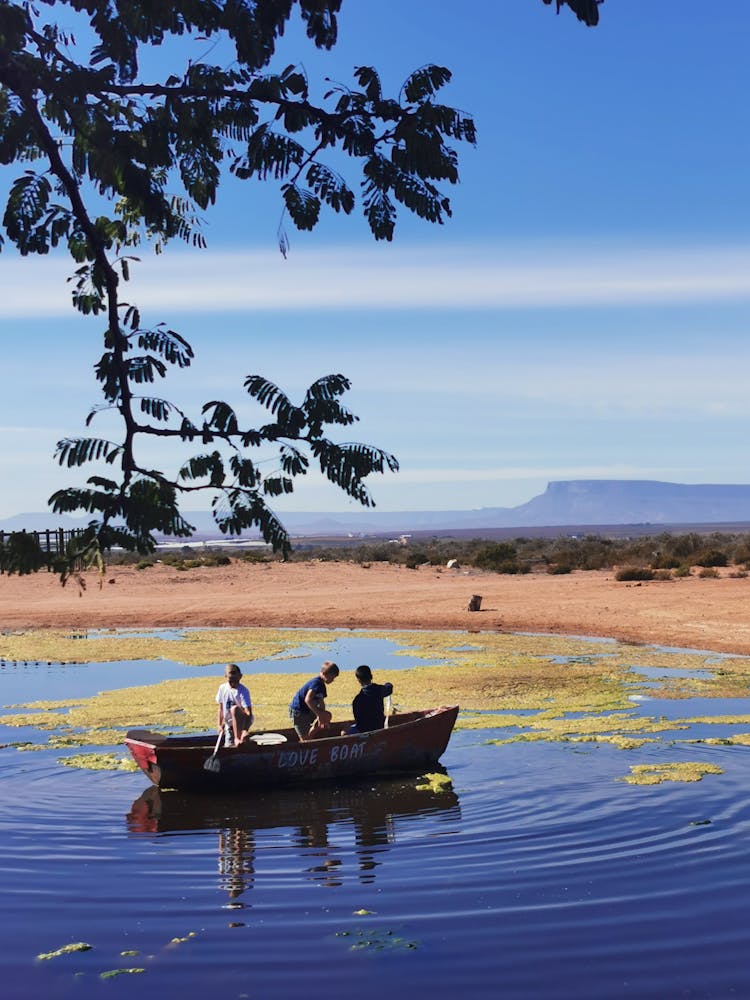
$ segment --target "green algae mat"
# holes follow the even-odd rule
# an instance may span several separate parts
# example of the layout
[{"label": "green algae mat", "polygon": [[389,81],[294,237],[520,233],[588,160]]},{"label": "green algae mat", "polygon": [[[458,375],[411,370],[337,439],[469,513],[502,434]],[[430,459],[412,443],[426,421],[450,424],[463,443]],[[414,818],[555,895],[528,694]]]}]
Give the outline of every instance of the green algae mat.
[{"label": "green algae mat", "polygon": [[[697,742],[750,745],[750,701],[745,712],[727,713],[726,700],[747,699],[750,689],[750,658],[548,635],[450,632],[375,632],[360,630],[343,634],[354,649],[370,640],[390,641],[393,651],[379,663],[370,662],[379,682],[392,681],[396,709],[407,710],[457,702],[462,708],[456,728],[476,730],[479,739],[498,746],[520,742],[605,743],[632,753],[647,744],[672,746]],[[144,727],[171,734],[211,731],[215,724],[215,693],[221,675],[191,677],[189,668],[240,661],[253,697],[257,727],[271,729],[288,725],[287,706],[293,691],[318,668],[304,665],[312,649],[328,656],[343,632],[323,630],[239,629],[193,629],[151,633],[128,630],[71,634],[63,631],[31,631],[0,634],[0,663],[121,663],[126,677],[128,661],[154,661],[156,677],[160,660],[185,664],[184,678],[104,691],[89,697],[32,701],[6,708],[0,722],[7,727],[30,727],[46,736],[46,742],[17,741],[17,749],[119,748],[127,728]],[[660,768],[634,763],[624,780],[633,783],[698,780],[705,773],[686,760],[680,767]],[[360,659],[347,663],[335,655],[343,674],[328,692],[335,719],[349,716],[349,702],[358,689],[352,673]],[[128,759],[109,750],[60,757],[67,766],[116,769],[131,766]],[[300,673],[274,672],[274,664],[299,659]],[[651,703],[672,704],[676,710],[656,715],[648,711]]]}]

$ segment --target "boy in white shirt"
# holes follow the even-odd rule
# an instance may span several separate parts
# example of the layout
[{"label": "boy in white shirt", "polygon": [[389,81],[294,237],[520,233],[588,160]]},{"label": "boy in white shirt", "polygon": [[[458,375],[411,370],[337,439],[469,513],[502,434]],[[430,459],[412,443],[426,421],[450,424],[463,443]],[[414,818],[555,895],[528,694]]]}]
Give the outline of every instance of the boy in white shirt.
[{"label": "boy in white shirt", "polygon": [[239,682],[242,674],[237,664],[228,664],[225,671],[225,680],[219,687],[215,699],[218,706],[217,717],[217,732],[224,730],[225,746],[237,746],[246,740],[253,721],[252,704],[248,688]]}]

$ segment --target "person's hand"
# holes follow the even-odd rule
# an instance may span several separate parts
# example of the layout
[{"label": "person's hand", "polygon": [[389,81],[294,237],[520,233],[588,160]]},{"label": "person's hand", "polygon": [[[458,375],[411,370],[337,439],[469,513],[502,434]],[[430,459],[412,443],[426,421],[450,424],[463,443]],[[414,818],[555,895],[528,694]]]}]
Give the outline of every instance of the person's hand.
[{"label": "person's hand", "polygon": [[332,721],[332,713],[326,710],[322,710],[319,715],[317,721],[319,727],[324,728],[330,725]]}]

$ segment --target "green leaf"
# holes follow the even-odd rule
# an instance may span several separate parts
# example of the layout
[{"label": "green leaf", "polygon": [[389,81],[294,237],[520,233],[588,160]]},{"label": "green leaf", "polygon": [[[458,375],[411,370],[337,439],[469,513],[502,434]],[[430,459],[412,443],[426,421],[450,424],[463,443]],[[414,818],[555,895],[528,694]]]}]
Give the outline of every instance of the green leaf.
[{"label": "green leaf", "polygon": [[299,230],[312,230],[318,222],[320,211],[320,201],[310,192],[298,187],[292,183],[283,186],[283,196],[286,207],[292,220]]},{"label": "green leaf", "polygon": [[[558,15],[563,4],[569,6],[576,14],[577,18],[588,26],[596,26],[599,22],[599,17],[598,6],[604,0],[554,0],[557,11]],[[542,0],[545,4],[550,5],[553,0]]]},{"label": "green leaf", "polygon": [[159,398],[147,397],[141,397],[139,401],[141,411],[149,416],[153,419],[159,422],[165,422],[169,420],[171,414],[175,409],[174,405],[167,401]]},{"label": "green leaf", "polygon": [[294,406],[286,395],[273,383],[259,375],[248,375],[244,381],[244,385],[249,395],[255,399],[272,413],[277,416],[279,425],[287,428],[293,432],[298,432],[304,425],[304,414],[300,409]]},{"label": "green leaf", "polygon": [[194,480],[208,477],[210,481],[209,485],[220,485],[224,479],[224,465],[219,452],[215,451],[209,454],[194,456],[180,468],[179,477],[186,480]]},{"label": "green leaf", "polygon": [[271,496],[278,496],[293,493],[294,489],[293,481],[290,478],[281,476],[276,476],[272,477],[268,477],[264,480],[263,484],[264,494]]},{"label": "green leaf", "polygon": [[233,409],[226,403],[222,401],[212,401],[202,406],[202,414],[211,414],[207,419],[207,425],[217,432],[229,436],[238,434],[239,430],[237,418]]},{"label": "green leaf", "polygon": [[138,332],[137,342],[139,347],[148,351],[157,353],[168,363],[183,368],[189,367],[194,356],[191,346],[185,339],[174,331],[161,325],[152,330],[142,330]]},{"label": "green leaf", "polygon": [[307,180],[313,192],[323,201],[337,212],[342,211],[346,214],[350,214],[354,206],[354,196],[339,174],[320,163],[312,163],[307,172]]},{"label": "green leaf", "polygon": [[55,455],[60,465],[66,465],[70,468],[80,466],[88,462],[103,459],[111,464],[122,452],[122,446],[108,440],[91,438],[67,438],[58,442],[56,448]]},{"label": "green leaf", "polygon": [[432,96],[450,80],[452,75],[447,68],[435,65],[426,65],[412,73],[406,81],[403,87],[403,91],[406,98],[410,103],[420,102]]},{"label": "green leaf", "polygon": [[261,481],[262,477],[252,461],[239,455],[232,455],[229,460],[229,465],[231,470],[237,481],[237,485],[244,487],[253,488],[257,486]]}]

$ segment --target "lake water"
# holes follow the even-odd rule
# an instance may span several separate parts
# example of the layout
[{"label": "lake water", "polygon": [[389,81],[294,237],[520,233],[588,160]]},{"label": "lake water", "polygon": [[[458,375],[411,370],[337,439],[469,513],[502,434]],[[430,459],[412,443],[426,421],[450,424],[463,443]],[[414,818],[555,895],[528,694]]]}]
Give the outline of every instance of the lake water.
[{"label": "lake water", "polygon": [[[592,998],[750,997],[748,902],[750,894],[750,749],[696,744],[686,756],[724,768],[699,783],[638,787],[621,783],[632,757],[612,746],[541,743],[498,746],[487,743],[497,731],[455,731],[442,762],[453,782],[452,792],[418,791],[416,778],[263,793],[249,800],[160,793],[138,773],[81,771],[59,765],[60,750],[0,751],[0,921],[0,994],[9,1000],[105,997],[253,998],[414,997]],[[0,670],[0,705],[47,696],[58,685],[82,695],[134,682],[122,664],[55,665],[5,664]],[[196,667],[149,663],[149,680],[196,675]],[[87,942],[92,949],[41,961],[35,956],[73,942]],[[662,763],[670,752],[643,746],[637,761]],[[0,743],[29,738],[29,731],[0,726]],[[750,712],[750,702],[742,698],[731,710]],[[101,976],[130,967],[144,973]],[[307,669],[296,659],[278,669]],[[686,760],[685,747],[674,750],[674,760]]]}]

